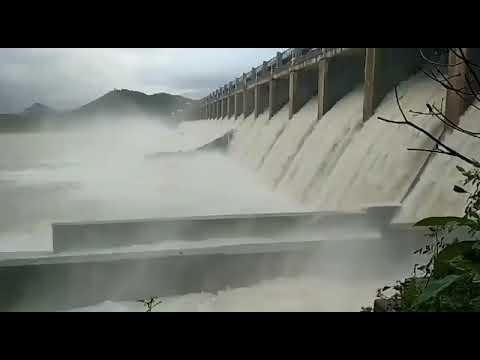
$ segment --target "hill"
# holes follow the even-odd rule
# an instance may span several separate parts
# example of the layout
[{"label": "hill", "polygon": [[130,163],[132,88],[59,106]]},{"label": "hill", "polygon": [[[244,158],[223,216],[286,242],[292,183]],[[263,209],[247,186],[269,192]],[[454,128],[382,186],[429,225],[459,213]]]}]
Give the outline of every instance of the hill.
[{"label": "hill", "polygon": [[70,112],[74,115],[78,115],[82,117],[88,117],[100,115],[109,115],[122,116],[134,114],[142,114],[150,116],[156,116],[167,119],[172,120],[172,114],[188,110],[197,101],[176,95],[172,95],[167,93],[161,93],[150,95],[141,92],[124,89],[121,90],[114,90],[89,103],[78,108]]},{"label": "hill", "polygon": [[20,115],[24,117],[35,118],[43,118],[57,115],[57,111],[43,104],[39,103],[34,103],[34,104],[24,110]]},{"label": "hill", "polygon": [[100,117],[116,118],[136,116],[146,116],[153,119],[157,119],[167,125],[174,125],[184,120],[192,120],[196,118],[195,113],[198,101],[177,95],[165,93],[159,93],[151,95],[136,91],[123,89],[121,90],[114,90],[76,109],[60,112],[43,104],[35,103],[19,114],[0,114],[0,131],[23,131],[56,128],[54,129],[64,128],[87,123],[95,123]]}]

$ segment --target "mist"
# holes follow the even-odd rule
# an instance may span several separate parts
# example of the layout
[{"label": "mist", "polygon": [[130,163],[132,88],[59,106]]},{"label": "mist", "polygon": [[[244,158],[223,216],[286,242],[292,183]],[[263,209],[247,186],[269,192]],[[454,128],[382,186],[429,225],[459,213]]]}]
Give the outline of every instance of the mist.
[{"label": "mist", "polygon": [[[200,145],[206,131],[199,131],[200,125],[184,124],[177,129],[167,126],[159,119],[137,116],[122,119],[101,117],[68,131],[49,130],[40,132],[0,134],[0,193],[2,200],[0,211],[0,251],[3,256],[16,252],[33,253],[51,250],[51,223],[63,222],[119,221],[167,217],[305,211],[310,209],[271,189],[252,172],[220,150],[175,153],[193,144]],[[162,281],[184,291],[177,295],[167,295],[139,292],[139,296],[162,296],[163,305],[159,311],[310,311],[358,311],[362,305],[369,305],[376,289],[389,281],[394,281],[413,261],[405,251],[401,256],[391,241],[351,240],[328,241],[338,237],[347,239],[377,230],[366,223],[335,223],[321,235],[303,227],[291,228],[270,241],[303,241],[320,237],[326,241],[325,246],[299,251],[270,254],[218,255],[205,253],[194,260],[192,256],[211,246],[235,246],[247,248],[260,239],[244,239],[241,229],[233,229],[227,238],[190,242],[164,241],[153,249],[165,251],[181,249],[185,256],[164,260],[165,274],[157,274],[154,270],[161,260],[148,259],[114,268],[116,280],[109,284],[111,299],[121,299],[132,293],[143,282],[151,284]],[[68,310],[58,304],[72,300],[70,294],[63,294],[52,288],[52,292],[41,300],[24,293],[12,298],[11,310],[35,308]],[[77,307],[81,311],[143,311],[141,303],[104,300],[92,307]],[[86,266],[73,266],[52,278],[44,278],[45,282],[54,284],[58,275],[69,279],[73,287],[83,288],[82,277],[87,270]],[[130,246],[129,251],[142,251],[142,246]],[[168,152],[164,156],[148,157],[158,152]],[[90,276],[101,278],[106,275],[93,272]]]}]

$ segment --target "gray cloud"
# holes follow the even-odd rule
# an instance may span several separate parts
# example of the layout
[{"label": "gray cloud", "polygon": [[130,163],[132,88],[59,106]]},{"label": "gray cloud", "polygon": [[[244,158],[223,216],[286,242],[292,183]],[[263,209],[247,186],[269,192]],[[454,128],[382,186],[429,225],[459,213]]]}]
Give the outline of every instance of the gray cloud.
[{"label": "gray cloud", "polygon": [[0,113],[18,112],[35,102],[41,102],[58,109],[66,109],[76,107],[92,100],[115,88],[125,88],[141,91],[149,94],[161,92],[166,92],[198,98],[206,95],[212,90],[220,86],[274,56],[279,49],[271,48],[209,48],[189,49],[185,48],[135,49],[77,49],[48,49],[0,49]]}]

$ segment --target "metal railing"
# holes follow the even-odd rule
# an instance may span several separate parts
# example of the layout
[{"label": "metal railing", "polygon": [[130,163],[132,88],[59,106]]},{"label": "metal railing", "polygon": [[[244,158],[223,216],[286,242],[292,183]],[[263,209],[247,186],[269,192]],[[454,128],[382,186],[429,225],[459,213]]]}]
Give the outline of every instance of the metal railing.
[{"label": "metal railing", "polygon": [[244,85],[248,86],[253,82],[263,79],[273,73],[277,73],[288,69],[292,63],[301,63],[316,58],[320,59],[335,56],[344,51],[348,48],[289,48],[269,60],[254,68],[246,74],[245,72],[245,77],[241,76],[232,81],[211,93],[212,98],[220,98],[226,95],[231,91],[237,89],[238,84],[241,89]]}]

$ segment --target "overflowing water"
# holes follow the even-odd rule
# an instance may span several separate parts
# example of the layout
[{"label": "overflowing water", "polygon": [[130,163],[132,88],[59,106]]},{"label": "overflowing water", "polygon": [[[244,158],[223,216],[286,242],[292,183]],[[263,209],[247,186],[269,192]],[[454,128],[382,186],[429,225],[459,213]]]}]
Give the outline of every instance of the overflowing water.
[{"label": "overflowing water", "polygon": [[[50,223],[62,221],[122,220],[171,216],[298,211],[310,208],[352,210],[366,204],[405,201],[397,221],[410,221],[430,214],[439,207],[449,214],[460,211],[464,200],[450,190],[459,179],[454,160],[436,155],[423,171],[428,153],[406,151],[408,147],[430,149],[434,145],[422,135],[406,126],[382,123],[376,116],[402,120],[392,91],[386,96],[372,117],[364,124],[362,120],[363,92],[359,86],[344,97],[317,122],[317,98],[313,98],[289,121],[288,106],[283,106],[270,120],[266,111],[255,119],[252,113],[246,118],[185,122],[173,131],[156,122],[139,119],[115,122],[110,121],[68,132],[0,134],[0,253],[19,251],[51,251]],[[343,251],[334,258],[310,263],[317,267],[331,261],[335,268],[323,274],[319,272],[294,278],[281,278],[265,281],[249,287],[163,298],[157,311],[339,310],[354,311],[370,303],[376,288],[400,277],[406,266],[393,268],[390,263],[371,270],[386,277],[355,278],[356,267],[348,264],[370,264],[369,255],[378,260],[384,253]],[[405,109],[424,110],[426,102],[440,102],[445,90],[419,73],[399,85],[400,102]],[[143,311],[142,304],[133,302],[117,303],[108,301],[96,306],[77,310]],[[191,151],[222,136],[235,129],[226,154],[216,151]],[[460,134],[446,135],[448,143],[475,157],[474,142]],[[430,116],[415,116],[413,120],[437,136],[443,131],[439,123],[430,121]],[[476,111],[470,110],[461,120],[467,129],[478,130]],[[180,153],[150,158],[149,154],[180,151]],[[423,175],[412,189],[421,171]]]},{"label": "overflowing water", "polygon": [[[418,132],[408,126],[386,123],[376,118],[380,116],[396,121],[403,120],[397,105],[393,90],[384,99],[372,117],[365,122],[360,130],[354,133],[353,138],[340,157],[332,171],[322,178],[317,178],[306,195],[308,201],[314,203],[320,208],[331,208],[342,209],[359,207],[367,204],[401,202],[428,156],[426,152],[417,152],[407,151],[407,148],[416,148],[429,149],[433,148],[433,142]],[[445,93],[445,89],[422,74],[418,74],[399,84],[398,92],[400,101],[406,112],[410,110],[425,111],[427,102],[433,102],[439,105]],[[437,136],[441,133],[442,129],[441,123],[432,121],[428,114],[414,117],[416,123]]]},{"label": "overflowing water", "polygon": [[[400,212],[394,221],[399,223],[412,222],[430,216],[462,216],[466,201],[466,195],[453,192],[453,185],[459,185],[463,186],[462,182],[464,179],[456,168],[457,164],[469,170],[469,165],[458,159],[450,156],[433,154],[431,159],[420,177],[418,182],[408,195],[404,201]],[[478,160],[480,158],[478,148],[479,139],[473,137],[456,131],[445,133],[444,141],[446,145],[454,149],[464,155]],[[459,125],[464,129],[475,132],[480,132],[480,111],[471,106],[460,119]],[[476,106],[480,105],[477,101]]]},{"label": "overflowing water", "polygon": [[[305,134],[306,138],[303,145],[298,152],[290,151],[289,156],[293,158],[278,186],[276,191],[288,194],[298,201],[304,202],[306,194],[314,183],[322,183],[327,176],[331,173],[339,157],[348,145],[352,136],[361,126],[363,102],[363,88],[359,87],[348,94],[333,106],[315,125],[311,132]],[[307,123],[315,118],[316,114],[310,113],[308,118],[301,120]]]},{"label": "overflowing water", "polygon": [[[2,202],[0,217],[0,252],[51,250],[50,223],[62,221],[83,221],[152,218],[164,216],[179,216],[255,212],[281,211],[293,208],[291,204],[282,199],[260,183],[253,174],[243,170],[223,154],[216,152],[199,152],[186,155],[172,155],[151,159],[144,158],[149,154],[164,151],[182,150],[190,138],[194,138],[194,131],[184,126],[179,133],[157,124],[135,119],[130,122],[66,132],[0,134],[0,195]],[[204,124],[200,124],[199,136],[189,143],[198,144],[205,139]],[[219,122],[217,133],[221,134],[226,126]]]},{"label": "overflowing water", "polygon": [[318,107],[317,97],[314,96],[292,117],[281,134],[275,142],[271,149],[265,157],[260,170],[260,174],[263,178],[268,180],[271,185],[276,185],[287,170],[294,156],[302,146],[305,139],[309,134],[317,119]]}]

